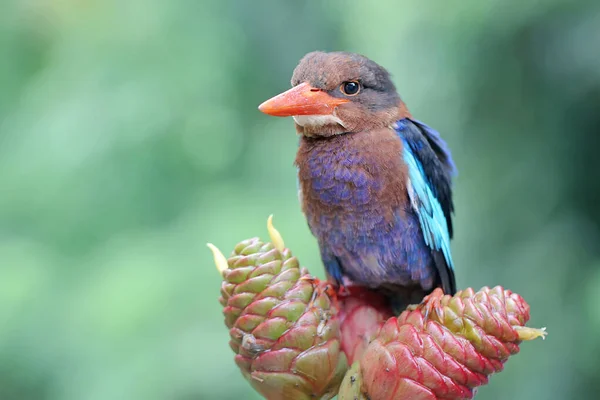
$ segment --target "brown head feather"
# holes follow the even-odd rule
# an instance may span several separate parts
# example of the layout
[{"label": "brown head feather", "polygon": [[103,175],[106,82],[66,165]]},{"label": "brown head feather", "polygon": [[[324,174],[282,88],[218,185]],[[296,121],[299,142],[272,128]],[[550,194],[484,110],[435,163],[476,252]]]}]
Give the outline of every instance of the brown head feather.
[{"label": "brown head feather", "polygon": [[[341,120],[342,124],[313,125],[309,124],[303,125],[296,124],[298,132],[306,136],[329,136],[342,133],[363,131],[391,126],[396,121],[410,114],[401,100],[387,70],[366,57],[358,54],[342,52],[325,53],[317,51],[309,53],[303,57],[294,71],[291,82],[294,87],[305,82],[317,89],[327,92],[331,97],[346,98],[349,102],[336,107],[333,115]],[[360,85],[360,91],[355,95],[349,96],[343,93],[341,86],[348,81],[357,81]]]}]

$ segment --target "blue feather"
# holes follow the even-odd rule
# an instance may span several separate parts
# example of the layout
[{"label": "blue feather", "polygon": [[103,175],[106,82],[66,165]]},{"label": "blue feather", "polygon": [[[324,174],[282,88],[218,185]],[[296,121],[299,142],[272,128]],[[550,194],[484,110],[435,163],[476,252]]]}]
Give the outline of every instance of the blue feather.
[{"label": "blue feather", "polygon": [[458,173],[456,166],[452,158],[451,153],[447,145],[438,132],[430,127],[424,123],[420,121],[413,119],[412,122],[418,126],[430,145],[441,161],[446,167],[449,171],[451,176],[455,177]]},{"label": "blue feather", "polygon": [[412,204],[418,216],[420,224],[424,237],[426,243],[431,249],[441,251],[449,268],[453,268],[453,265],[450,248],[450,240],[447,223],[444,213],[440,204],[428,182],[421,163],[415,157],[410,145],[404,137],[402,137],[404,146],[403,153],[403,158],[407,165],[410,179],[409,195]]}]

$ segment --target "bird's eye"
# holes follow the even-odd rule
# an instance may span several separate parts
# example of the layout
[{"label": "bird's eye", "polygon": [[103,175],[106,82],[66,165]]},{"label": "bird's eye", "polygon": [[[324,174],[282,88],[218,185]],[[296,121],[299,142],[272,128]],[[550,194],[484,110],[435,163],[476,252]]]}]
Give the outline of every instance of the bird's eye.
[{"label": "bird's eye", "polygon": [[349,81],[343,83],[340,88],[343,94],[350,96],[357,95],[360,90],[360,83],[357,81]]}]

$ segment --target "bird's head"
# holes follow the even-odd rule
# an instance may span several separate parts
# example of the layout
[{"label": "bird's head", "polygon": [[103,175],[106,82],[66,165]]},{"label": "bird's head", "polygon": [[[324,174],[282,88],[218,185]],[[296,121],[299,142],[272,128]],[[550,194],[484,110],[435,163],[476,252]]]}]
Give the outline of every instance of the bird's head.
[{"label": "bird's head", "polygon": [[259,110],[268,115],[284,117],[293,116],[298,132],[306,136],[317,137],[325,137],[343,133],[357,132],[389,126],[399,119],[408,114],[387,71],[371,60],[361,55],[342,52],[311,52],[303,57],[294,71],[291,83],[293,88],[266,101],[259,106]]}]

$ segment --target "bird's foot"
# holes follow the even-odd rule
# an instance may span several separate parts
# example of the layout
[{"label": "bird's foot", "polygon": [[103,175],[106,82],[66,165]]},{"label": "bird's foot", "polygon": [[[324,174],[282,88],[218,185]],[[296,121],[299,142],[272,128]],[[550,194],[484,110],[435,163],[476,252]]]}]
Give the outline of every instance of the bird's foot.
[{"label": "bird's foot", "polygon": [[338,296],[339,293],[335,285],[327,281],[324,281],[318,278],[306,275],[300,278],[300,280],[308,281],[313,285],[315,289],[313,295],[313,301],[319,294],[323,293],[326,294],[329,298],[332,304],[335,308],[339,309]]},{"label": "bird's foot", "polygon": [[319,283],[322,285],[322,289],[325,294],[329,297],[334,309],[340,310],[340,305],[338,299],[339,292],[334,285],[329,282],[325,281],[323,281]]},{"label": "bird's foot", "polygon": [[441,300],[444,295],[442,288],[435,288],[434,291],[425,297],[420,305],[415,306],[415,310],[418,306],[423,308],[423,315],[426,322],[431,314],[435,312],[439,317],[441,309]]}]

